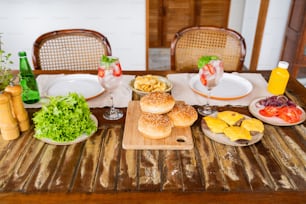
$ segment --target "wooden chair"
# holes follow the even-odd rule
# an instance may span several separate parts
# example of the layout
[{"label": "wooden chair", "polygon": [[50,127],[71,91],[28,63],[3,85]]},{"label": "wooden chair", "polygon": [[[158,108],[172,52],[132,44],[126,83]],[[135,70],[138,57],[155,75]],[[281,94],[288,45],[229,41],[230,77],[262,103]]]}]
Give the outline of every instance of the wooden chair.
[{"label": "wooden chair", "polygon": [[111,55],[111,47],[109,42],[107,38],[102,34],[95,31],[82,29],[71,29],[67,30],[59,30],[51,32],[46,33],[37,38],[33,46],[33,53],[32,57],[34,69],[39,70],[71,70],[75,71],[82,70],[97,70],[102,55]]},{"label": "wooden chair", "polygon": [[233,30],[224,28],[214,27],[206,27],[199,26],[195,27],[188,27],[181,30],[176,33],[171,43],[171,70],[188,71],[197,70],[197,64],[198,60],[201,56],[208,55],[214,55],[218,56],[223,60],[224,66],[225,71],[238,71],[242,70],[246,52],[246,47],[244,39],[240,34]]}]

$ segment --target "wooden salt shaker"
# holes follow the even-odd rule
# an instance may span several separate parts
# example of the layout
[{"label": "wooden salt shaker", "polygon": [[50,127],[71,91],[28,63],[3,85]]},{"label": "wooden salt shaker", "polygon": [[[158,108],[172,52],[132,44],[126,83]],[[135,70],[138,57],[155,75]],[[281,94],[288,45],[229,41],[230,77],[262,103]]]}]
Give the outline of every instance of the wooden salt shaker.
[{"label": "wooden salt shaker", "polygon": [[5,140],[12,140],[18,138],[20,134],[20,132],[17,121],[16,120],[13,115],[10,102],[11,98],[11,95],[8,93],[4,92],[0,94],[0,116],[1,114],[0,121],[0,126],[2,138]]},{"label": "wooden salt shaker", "polygon": [[5,92],[7,92],[11,94],[12,98],[12,102],[13,112],[17,120],[19,125],[20,131],[27,131],[30,127],[30,125],[27,111],[25,110],[24,105],[22,101],[21,95],[22,89],[20,85],[10,85],[5,88]]}]

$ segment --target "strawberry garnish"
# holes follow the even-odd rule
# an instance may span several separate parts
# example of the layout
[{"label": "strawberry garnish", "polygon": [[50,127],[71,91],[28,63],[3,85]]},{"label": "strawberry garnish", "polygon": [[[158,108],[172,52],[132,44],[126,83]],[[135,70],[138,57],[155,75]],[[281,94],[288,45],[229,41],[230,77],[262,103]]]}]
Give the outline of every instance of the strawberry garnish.
[{"label": "strawberry garnish", "polygon": [[206,76],[203,74],[201,75],[200,76],[200,80],[203,85],[206,86],[207,84]]},{"label": "strawberry garnish", "polygon": [[210,71],[208,72],[212,75],[215,74],[216,70],[214,66],[211,64],[209,63],[204,66],[204,70]]},{"label": "strawberry garnish", "polygon": [[105,70],[102,68],[98,68],[98,76],[100,77],[104,77],[105,73]]},{"label": "strawberry garnish", "polygon": [[120,63],[116,63],[116,65],[114,69],[113,70],[113,76],[118,77],[122,75],[122,71]]}]

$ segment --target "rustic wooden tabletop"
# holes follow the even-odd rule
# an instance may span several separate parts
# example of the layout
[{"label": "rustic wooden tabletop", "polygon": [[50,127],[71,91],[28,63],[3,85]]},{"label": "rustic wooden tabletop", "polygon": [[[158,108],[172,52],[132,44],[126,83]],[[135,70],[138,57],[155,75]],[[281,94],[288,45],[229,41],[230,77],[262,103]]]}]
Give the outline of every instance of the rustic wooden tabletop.
[{"label": "rustic wooden tabletop", "polygon": [[[253,145],[245,147],[236,147],[220,144],[211,140],[205,136],[201,129],[201,117],[191,128],[194,148],[190,150],[126,150],[122,148],[122,142],[124,131],[125,118],[115,122],[105,121],[102,117],[103,108],[92,108],[92,112],[98,119],[98,131],[86,141],[68,146],[61,146],[49,145],[33,138],[34,126],[32,125],[30,130],[23,133],[19,139],[10,141],[0,140],[0,203],[15,203],[42,202],[47,203],[62,201],[66,203],[79,202],[93,203],[97,202],[108,203],[118,202],[123,203],[185,203],[189,202],[198,203],[306,203],[305,195],[306,191],[306,152],[305,141],[306,133],[305,122],[296,126],[282,127],[265,124],[265,132],[261,141]],[[290,79],[286,94],[305,109],[305,88],[300,86],[295,79]],[[251,116],[247,107],[238,107],[226,106],[217,108],[221,110],[233,110]],[[27,109],[31,117],[37,109]],[[139,99],[134,93],[134,100]]]}]

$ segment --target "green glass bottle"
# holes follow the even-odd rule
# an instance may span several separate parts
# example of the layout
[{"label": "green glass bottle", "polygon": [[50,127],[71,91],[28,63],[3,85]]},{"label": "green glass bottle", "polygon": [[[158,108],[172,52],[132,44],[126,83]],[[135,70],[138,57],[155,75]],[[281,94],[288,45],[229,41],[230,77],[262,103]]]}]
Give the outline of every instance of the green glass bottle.
[{"label": "green glass bottle", "polygon": [[38,102],[40,100],[40,96],[36,80],[28,61],[27,57],[26,52],[23,51],[18,53],[19,54],[20,62],[20,84],[22,88],[22,99],[24,103],[31,104]]}]

